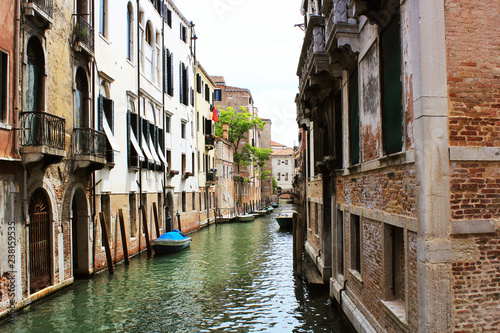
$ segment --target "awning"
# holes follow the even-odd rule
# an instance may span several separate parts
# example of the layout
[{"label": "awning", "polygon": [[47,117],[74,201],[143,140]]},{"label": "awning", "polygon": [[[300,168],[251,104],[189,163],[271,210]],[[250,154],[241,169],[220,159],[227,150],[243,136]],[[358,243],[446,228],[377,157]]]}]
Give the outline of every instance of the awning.
[{"label": "awning", "polygon": [[160,149],[158,151],[158,155],[161,161],[167,166],[168,166],[168,162],[167,162],[162,150],[160,146]]},{"label": "awning", "polygon": [[148,159],[149,160],[154,160],[154,159],[148,147],[148,144],[142,133],[141,139],[142,137],[142,149],[144,153]]},{"label": "awning", "polygon": [[113,151],[121,152],[120,151],[120,149],[114,137],[110,127],[105,116],[102,117],[104,131],[109,142],[111,146]]},{"label": "awning", "polygon": [[150,151],[151,151],[154,161],[158,163],[162,163],[161,162],[159,158],[154,145],[150,136],[149,141]]},{"label": "awning", "polygon": [[144,155],[141,150],[140,145],[132,129],[133,128],[129,128],[130,134],[130,138],[131,142],[139,157],[141,161],[144,161]]}]

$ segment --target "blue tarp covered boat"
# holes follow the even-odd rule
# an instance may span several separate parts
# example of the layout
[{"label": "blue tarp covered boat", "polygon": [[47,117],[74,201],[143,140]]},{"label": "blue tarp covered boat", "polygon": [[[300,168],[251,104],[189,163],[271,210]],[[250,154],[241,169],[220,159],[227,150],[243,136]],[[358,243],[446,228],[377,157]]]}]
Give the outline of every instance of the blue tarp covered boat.
[{"label": "blue tarp covered boat", "polygon": [[173,231],[165,233],[155,240],[151,240],[152,247],[155,253],[162,254],[176,252],[188,247],[190,245],[192,238],[186,236],[181,232],[177,229],[173,230]]}]

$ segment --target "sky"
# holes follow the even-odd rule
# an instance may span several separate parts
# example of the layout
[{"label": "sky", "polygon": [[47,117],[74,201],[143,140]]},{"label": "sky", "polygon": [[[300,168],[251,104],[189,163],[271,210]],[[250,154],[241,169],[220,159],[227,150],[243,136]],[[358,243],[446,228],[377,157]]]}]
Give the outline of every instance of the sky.
[{"label": "sky", "polygon": [[295,95],[298,91],[298,78],[296,74],[304,33],[300,28],[293,26],[304,21],[300,11],[301,0],[174,0],[175,4],[188,21],[193,21],[197,37],[196,48],[197,59],[210,75],[224,76],[227,85],[250,89],[254,100],[254,104],[259,110],[259,117],[272,120],[272,140],[291,147],[297,144],[298,130],[296,119]]}]

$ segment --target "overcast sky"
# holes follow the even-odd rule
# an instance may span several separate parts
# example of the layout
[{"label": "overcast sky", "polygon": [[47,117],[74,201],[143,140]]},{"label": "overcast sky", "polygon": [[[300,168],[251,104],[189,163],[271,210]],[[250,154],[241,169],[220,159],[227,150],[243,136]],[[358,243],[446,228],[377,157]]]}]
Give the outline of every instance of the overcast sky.
[{"label": "overcast sky", "polygon": [[259,117],[272,119],[272,140],[290,146],[297,143],[296,107],[294,101],[298,88],[298,80],[296,73],[304,32],[293,25],[304,22],[300,12],[301,0],[175,0],[176,5],[188,21],[194,21],[197,38],[197,59],[209,74],[224,76],[227,85],[250,89],[254,99],[254,104],[259,110]]}]

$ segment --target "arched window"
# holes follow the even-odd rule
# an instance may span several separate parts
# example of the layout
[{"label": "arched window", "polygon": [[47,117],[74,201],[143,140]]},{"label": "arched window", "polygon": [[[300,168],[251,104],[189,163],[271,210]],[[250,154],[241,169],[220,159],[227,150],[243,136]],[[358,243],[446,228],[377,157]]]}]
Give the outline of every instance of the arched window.
[{"label": "arched window", "polygon": [[145,38],[146,42],[152,47],[153,47],[153,33],[150,20],[148,21],[146,25]]},{"label": "arched window", "polygon": [[88,86],[87,77],[85,72],[83,68],[79,67],[76,73],[75,84],[76,82],[75,100],[74,104],[75,110],[75,128],[89,128],[88,103]]},{"label": "arched window", "polygon": [[128,40],[127,47],[127,59],[132,60],[133,52],[133,30],[134,32],[133,25],[133,7],[131,3],[131,2],[128,3],[127,14],[127,36]]},{"label": "arched window", "polygon": [[44,56],[42,48],[39,41],[36,37],[31,37],[28,43],[27,52],[26,82],[25,98],[26,104],[26,111],[43,111],[43,86],[44,64]]}]

